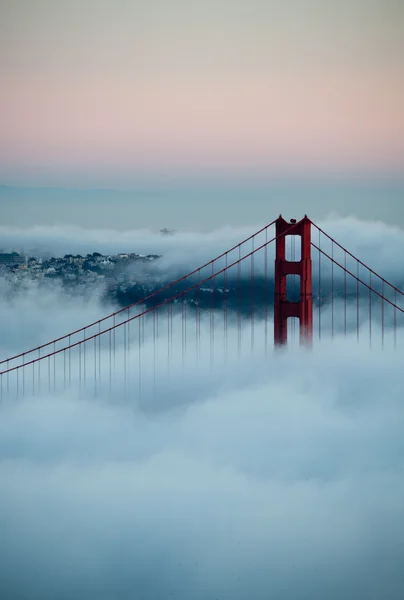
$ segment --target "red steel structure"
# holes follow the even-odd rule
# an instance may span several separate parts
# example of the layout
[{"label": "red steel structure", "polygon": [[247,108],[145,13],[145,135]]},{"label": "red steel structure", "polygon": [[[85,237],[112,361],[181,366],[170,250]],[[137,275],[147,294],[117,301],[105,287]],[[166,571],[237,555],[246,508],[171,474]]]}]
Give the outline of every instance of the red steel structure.
[{"label": "red steel structure", "polygon": [[[311,222],[306,215],[298,224],[294,219],[289,223],[280,215],[276,222],[276,243],[275,276],[274,321],[274,340],[275,346],[281,346],[287,344],[288,332],[288,317],[298,318],[300,322],[300,343],[310,345],[313,337],[313,317],[311,239]],[[301,237],[301,257],[299,261],[287,261],[286,256],[286,238],[292,235]],[[300,279],[300,301],[294,302],[287,299],[287,277],[291,275],[298,275]]]},{"label": "red steel structure", "polygon": [[[111,399],[124,390],[125,397],[149,398],[163,395],[173,370],[209,364],[209,368],[224,369],[229,361],[243,361],[262,353],[266,356],[272,347],[283,347],[289,342],[294,345],[294,326],[288,331],[288,319],[294,317],[300,320],[300,343],[310,346],[313,339],[349,337],[372,347],[400,348],[399,335],[404,341],[404,285],[396,286],[382,277],[307,217],[288,222],[281,216],[212,259],[137,301],[102,318],[40,345],[11,356],[0,358],[0,406],[3,400],[63,391],[72,388],[87,394],[91,388],[95,396],[106,393]],[[288,296],[287,277],[300,278],[300,295],[292,301]],[[295,239],[300,241],[301,255],[295,257]],[[274,340],[268,333],[272,324],[272,300],[274,296],[273,324]],[[274,278],[268,265],[275,263]]]}]

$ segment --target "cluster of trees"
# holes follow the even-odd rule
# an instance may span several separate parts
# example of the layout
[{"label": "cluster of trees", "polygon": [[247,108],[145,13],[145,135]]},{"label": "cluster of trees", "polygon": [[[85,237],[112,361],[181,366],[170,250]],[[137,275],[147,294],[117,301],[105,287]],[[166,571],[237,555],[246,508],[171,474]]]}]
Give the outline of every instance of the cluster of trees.
[{"label": "cluster of trees", "polygon": [[67,260],[71,258],[81,259],[88,258],[94,258],[103,256],[102,254],[97,252],[93,252],[86,255],[86,257],[83,256],[78,254],[79,255],[65,254],[63,258]]}]

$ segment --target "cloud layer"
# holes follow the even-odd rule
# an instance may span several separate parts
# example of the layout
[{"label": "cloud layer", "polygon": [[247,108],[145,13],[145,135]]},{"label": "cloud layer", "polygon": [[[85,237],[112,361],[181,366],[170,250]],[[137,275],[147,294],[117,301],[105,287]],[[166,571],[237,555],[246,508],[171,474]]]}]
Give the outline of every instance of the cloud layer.
[{"label": "cloud layer", "polygon": [[[402,476],[404,462],[401,352],[393,352],[392,333],[386,333],[386,350],[375,346],[370,350],[365,339],[357,343],[354,327],[346,339],[324,340],[309,353],[294,347],[283,353],[263,352],[263,326],[257,323],[255,354],[250,354],[247,324],[241,360],[237,358],[237,327],[229,320],[229,350],[225,368],[211,368],[207,350],[196,363],[190,347],[184,370],[181,361],[181,321],[174,319],[173,363],[169,379],[164,375],[165,364],[158,364],[161,377],[156,390],[153,385],[151,328],[146,327],[143,363],[142,398],[138,398],[136,348],[132,348],[129,394],[118,379],[109,398],[107,377],[103,379],[101,396],[95,401],[90,390],[38,394],[1,405],[0,434],[0,592],[5,598],[54,599],[201,599],[233,600],[278,598],[282,599],[401,598],[403,591],[404,482]],[[29,296],[11,303],[2,300],[3,346],[15,347],[18,337],[18,318],[23,318],[30,344],[42,341],[50,299]],[[61,298],[50,314],[53,328],[69,329],[83,309],[90,320],[100,312],[99,304],[78,299],[71,311]],[[392,264],[389,254],[375,256],[368,225],[351,222],[343,231],[369,258]],[[172,256],[187,262],[186,243],[172,237]],[[213,236],[197,259],[231,241]],[[401,232],[388,230],[391,249],[402,247]],[[209,346],[209,321],[202,320],[202,339],[205,348]],[[123,349],[119,342],[117,350],[118,363]],[[332,226],[338,236],[338,222]]]},{"label": "cloud layer", "polygon": [[398,355],[371,353],[353,343],[325,344],[311,355],[296,353],[238,365],[237,376],[234,363],[222,378],[212,378],[198,399],[198,383],[209,376],[205,366],[202,374],[182,385],[183,405],[179,408],[174,387],[159,398],[160,409],[151,414],[133,406],[111,406],[70,396],[41,398],[4,408],[0,430],[2,496],[1,555],[3,592],[6,597],[55,598],[117,598],[248,598],[345,597],[400,598],[404,583],[401,567],[404,512],[401,365]]},{"label": "cloud layer", "polygon": [[[172,268],[180,274],[197,267],[232,247],[262,227],[262,223],[254,227],[225,227],[207,232],[178,232],[173,236],[164,236],[148,229],[124,231],[101,229],[87,229],[63,225],[51,227],[37,226],[26,229],[21,229],[14,227],[0,227],[0,233],[3,247],[43,249],[62,257],[65,253],[82,254],[96,251],[104,253],[135,252],[143,254],[163,254],[162,264],[165,269]],[[398,227],[393,227],[377,221],[361,221],[355,218],[343,218],[333,215],[317,224],[359,258],[370,265],[375,271],[383,271],[392,277],[396,275],[400,256],[404,249],[404,232]],[[265,242],[265,233],[255,240],[256,246]],[[268,240],[275,235],[274,228],[269,228]],[[244,248],[245,252],[251,251],[252,246],[250,241]],[[317,243],[316,233],[313,228],[313,241]]]}]

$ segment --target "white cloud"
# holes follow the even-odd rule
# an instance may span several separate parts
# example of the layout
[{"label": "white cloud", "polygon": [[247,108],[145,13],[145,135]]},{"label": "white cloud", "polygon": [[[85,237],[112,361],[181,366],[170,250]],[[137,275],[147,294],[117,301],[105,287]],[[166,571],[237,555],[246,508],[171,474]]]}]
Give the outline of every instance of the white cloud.
[{"label": "white cloud", "polygon": [[[3,247],[31,248],[40,247],[62,256],[67,253],[80,254],[97,251],[104,253],[133,252],[141,254],[163,254],[162,267],[180,273],[196,268],[232,247],[262,227],[261,223],[255,227],[224,227],[208,232],[178,232],[173,236],[163,236],[159,233],[145,229],[128,231],[121,231],[102,229],[86,229],[72,226],[34,227],[27,229],[20,229],[13,227],[0,227],[0,233]],[[374,221],[360,221],[355,218],[342,218],[333,215],[327,220],[317,224],[360,259],[369,263],[372,268],[392,276],[396,274],[399,258],[404,250],[404,234],[402,229]],[[268,238],[264,233],[255,239],[255,248],[276,234],[273,227],[268,230]],[[254,248],[250,240],[243,248],[244,255]],[[313,242],[318,243],[318,234],[313,227],[312,236]],[[257,263],[262,269],[263,255],[257,256]],[[238,254],[234,251],[228,258],[236,261]],[[324,249],[330,249],[323,237]]]},{"label": "white cloud", "polygon": [[[235,386],[235,363],[221,380],[213,380],[200,401],[193,400],[199,381],[188,372],[182,409],[170,408],[176,389],[169,390],[159,398],[160,409],[151,414],[128,406],[110,406],[70,396],[37,399],[4,408],[0,432],[2,493],[1,497],[3,588],[8,595],[34,593],[41,598],[80,596],[84,588],[90,597],[172,597],[264,598],[271,594],[293,599],[298,592],[313,597],[381,597],[386,586],[397,599],[404,583],[401,575],[403,526],[402,439],[401,365],[398,354],[370,354],[353,343],[325,344],[310,356],[289,353],[254,366],[248,361],[238,366]],[[201,378],[209,376],[206,364]],[[23,560],[25,577],[19,575]]]},{"label": "white cloud", "polygon": [[[401,598],[404,586],[402,571],[404,523],[402,363],[400,352],[393,352],[392,332],[386,333],[386,347],[369,350],[365,336],[358,345],[350,306],[348,339],[324,340],[309,353],[296,348],[265,356],[263,326],[256,322],[255,353],[250,355],[250,323],[246,323],[242,335],[242,360],[238,360],[238,329],[230,319],[227,364],[223,369],[224,345],[218,328],[215,335],[215,355],[220,368],[210,368],[210,319],[201,323],[203,354],[196,362],[195,328],[189,328],[184,370],[182,366],[182,318],[174,319],[171,378],[167,378],[167,330],[160,329],[157,360],[157,388],[153,383],[154,352],[152,320],[145,328],[145,344],[141,353],[142,397],[138,399],[138,359],[135,326],[127,370],[127,397],[123,391],[122,330],[117,337],[116,362],[121,365],[110,399],[108,391],[109,343],[101,348],[101,381],[103,395],[96,401],[92,396],[90,366],[87,392],[74,390],[45,393],[2,404],[0,424],[0,587],[4,597],[41,598],[151,598],[204,599],[331,598]],[[49,313],[49,300],[27,297],[7,306],[7,323],[15,323],[3,332],[4,345],[16,334],[18,316],[24,306],[24,324],[34,340]],[[52,325],[65,331],[80,313],[91,319],[100,313],[99,305],[75,304],[71,311],[62,299],[50,314]],[[351,237],[371,259],[371,238],[366,239],[367,226],[359,223],[355,237],[353,224]],[[172,243],[172,259],[178,255],[189,268],[193,260],[186,251],[188,240],[174,237]],[[206,255],[231,239],[201,238]],[[397,249],[402,242],[399,233],[390,231],[387,242]],[[338,222],[324,227],[337,235]]]}]

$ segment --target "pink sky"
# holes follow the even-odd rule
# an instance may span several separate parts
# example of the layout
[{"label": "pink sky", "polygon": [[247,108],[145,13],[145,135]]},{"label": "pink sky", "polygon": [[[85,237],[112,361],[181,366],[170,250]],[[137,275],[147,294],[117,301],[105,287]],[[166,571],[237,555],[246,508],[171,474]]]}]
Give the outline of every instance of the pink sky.
[{"label": "pink sky", "polygon": [[72,2],[68,4],[44,1],[34,5],[26,0],[3,1],[0,20],[2,96],[0,103],[0,175],[7,180],[7,173],[20,174],[22,178],[33,169],[106,169],[112,173],[136,171],[227,169],[264,172],[273,169],[307,169],[339,168],[400,171],[404,166],[404,43],[401,36],[404,10],[393,0],[380,3],[361,0],[340,3],[294,2],[283,8],[270,1],[224,1],[220,11],[209,1],[202,8],[177,0],[167,4],[156,0],[146,6],[135,2]]}]

